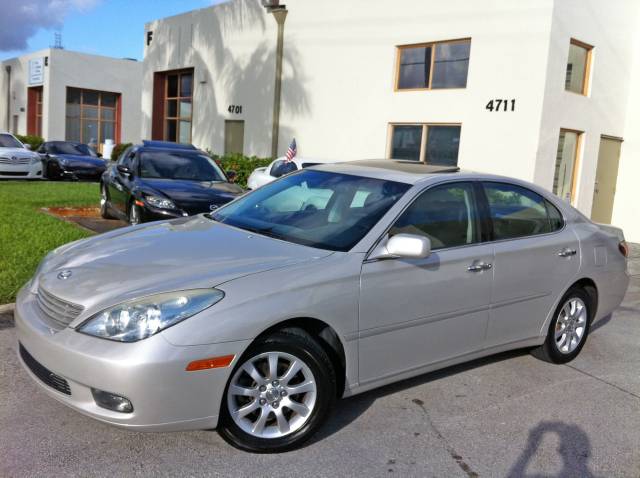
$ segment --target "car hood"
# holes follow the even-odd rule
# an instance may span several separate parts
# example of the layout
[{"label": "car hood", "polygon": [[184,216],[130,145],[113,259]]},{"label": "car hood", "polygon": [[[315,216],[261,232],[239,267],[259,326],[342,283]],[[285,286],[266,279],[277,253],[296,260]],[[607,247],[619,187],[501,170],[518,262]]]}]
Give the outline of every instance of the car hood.
[{"label": "car hood", "polygon": [[[84,306],[85,310],[79,320],[110,306],[134,298],[156,293],[197,288],[210,288],[241,277],[317,259],[330,255],[331,251],[324,251],[256,235],[215,222],[202,215],[168,222],[158,222],[124,229],[64,246],[48,256],[42,264],[32,287],[32,292],[41,287],[63,300]],[[71,272],[67,279],[59,278],[62,271]]]},{"label": "car hood", "polygon": [[230,199],[234,198],[243,192],[242,188],[238,185],[226,182],[202,181],[175,180],[169,179],[158,179],[142,178],[140,181],[141,186],[150,188],[162,193],[177,203],[199,201],[209,201],[215,198],[224,197]]},{"label": "car hood", "polygon": [[76,155],[68,154],[58,154],[54,157],[68,161],[72,165],[92,166],[99,167],[106,167],[105,161],[100,158],[89,156]]},{"label": "car hood", "polygon": [[23,148],[14,148],[0,147],[0,156],[7,157],[12,157],[14,156],[20,158],[32,158],[39,155],[35,152],[27,150]]}]

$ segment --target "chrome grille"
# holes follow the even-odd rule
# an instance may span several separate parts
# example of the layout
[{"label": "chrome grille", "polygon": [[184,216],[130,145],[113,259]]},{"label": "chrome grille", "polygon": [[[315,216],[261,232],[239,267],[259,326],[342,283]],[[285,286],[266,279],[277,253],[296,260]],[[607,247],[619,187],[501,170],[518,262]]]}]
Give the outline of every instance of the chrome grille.
[{"label": "chrome grille", "polygon": [[46,317],[64,326],[66,326],[78,317],[84,309],[82,306],[65,301],[48,292],[43,288],[39,286],[37,296],[37,302],[40,309]]},{"label": "chrome grille", "polygon": [[13,159],[4,157],[0,157],[0,164],[19,165],[27,164],[30,162],[30,158],[19,158]]}]

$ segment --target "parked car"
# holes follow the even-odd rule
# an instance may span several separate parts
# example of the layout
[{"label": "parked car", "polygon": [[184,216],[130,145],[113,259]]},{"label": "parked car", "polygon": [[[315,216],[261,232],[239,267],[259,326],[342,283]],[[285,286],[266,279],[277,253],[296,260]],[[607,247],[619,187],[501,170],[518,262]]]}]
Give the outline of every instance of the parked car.
[{"label": "parked car", "polygon": [[108,162],[86,144],[68,141],[50,141],[42,144],[38,150],[38,152],[41,156],[44,168],[44,177],[51,180],[67,179],[80,180],[89,180],[98,181],[107,168]]},{"label": "parked car", "polygon": [[518,180],[411,162],[384,160],[316,166],[283,177],[210,214],[124,229],[65,245],[48,255],[18,296],[15,314],[21,359],[27,370],[49,395],[92,418],[133,430],[184,430],[216,427],[231,444],[249,451],[274,452],[298,447],[321,426],[338,397],[349,396],[420,374],[510,349],[534,347],[536,356],[553,363],[568,363],[581,352],[592,324],[609,315],[621,302],[628,285],[627,248],[621,229],[596,225],[568,204],[537,186]]},{"label": "parked car", "polygon": [[295,171],[320,164],[335,163],[339,160],[314,160],[295,157],[293,160],[287,161],[286,157],[280,157],[275,160],[265,167],[256,168],[250,175],[247,181],[247,186],[249,190],[254,190],[279,178],[285,175]]},{"label": "parked car", "polygon": [[0,133],[0,179],[38,179],[42,177],[42,165],[40,157],[37,153],[30,151],[30,146],[22,143],[13,135],[9,133]]},{"label": "parked car", "polygon": [[133,146],[124,151],[118,160],[104,174],[101,180],[101,213],[103,218],[118,218],[126,220],[133,225],[149,221],[182,217],[211,211],[229,202],[244,192],[241,187],[231,182],[235,176],[234,172],[225,173],[205,152],[198,150],[194,146],[156,141],[146,141],[141,145]]}]

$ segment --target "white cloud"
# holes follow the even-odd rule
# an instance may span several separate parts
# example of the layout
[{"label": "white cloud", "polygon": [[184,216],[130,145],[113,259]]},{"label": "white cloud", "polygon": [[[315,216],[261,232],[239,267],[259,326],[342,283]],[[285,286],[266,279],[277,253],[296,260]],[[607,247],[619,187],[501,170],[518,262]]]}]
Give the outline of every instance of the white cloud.
[{"label": "white cloud", "polygon": [[22,50],[26,49],[28,39],[41,29],[48,29],[60,27],[66,15],[73,11],[85,11],[94,7],[101,0],[0,0],[0,47],[0,51]]}]

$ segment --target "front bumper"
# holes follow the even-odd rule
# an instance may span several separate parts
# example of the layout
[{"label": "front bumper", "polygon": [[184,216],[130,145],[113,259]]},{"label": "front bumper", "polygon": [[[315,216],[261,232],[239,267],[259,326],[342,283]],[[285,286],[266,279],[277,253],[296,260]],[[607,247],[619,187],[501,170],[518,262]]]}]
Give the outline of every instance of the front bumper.
[{"label": "front bumper", "polygon": [[106,169],[107,168],[77,168],[67,167],[59,170],[59,175],[61,178],[75,180],[83,180],[98,181],[102,176]]},{"label": "front bumper", "polygon": [[[117,426],[142,431],[172,431],[216,428],[221,402],[230,372],[248,343],[244,341],[202,346],[175,346],[166,342],[161,333],[140,342],[126,344],[91,337],[69,328],[54,331],[42,317],[36,302],[36,296],[24,288],[16,301],[15,320],[19,342],[33,359],[58,377],[67,381],[70,394],[63,393],[45,382],[20,358],[25,369],[47,394],[68,406],[95,419]],[[92,396],[91,387],[128,398],[133,404],[133,413],[120,413],[99,407]],[[192,361],[225,355],[236,355],[230,367],[188,373],[185,368]]]},{"label": "front bumper", "polygon": [[0,179],[41,179],[43,167],[41,162],[30,164],[0,164]]}]

